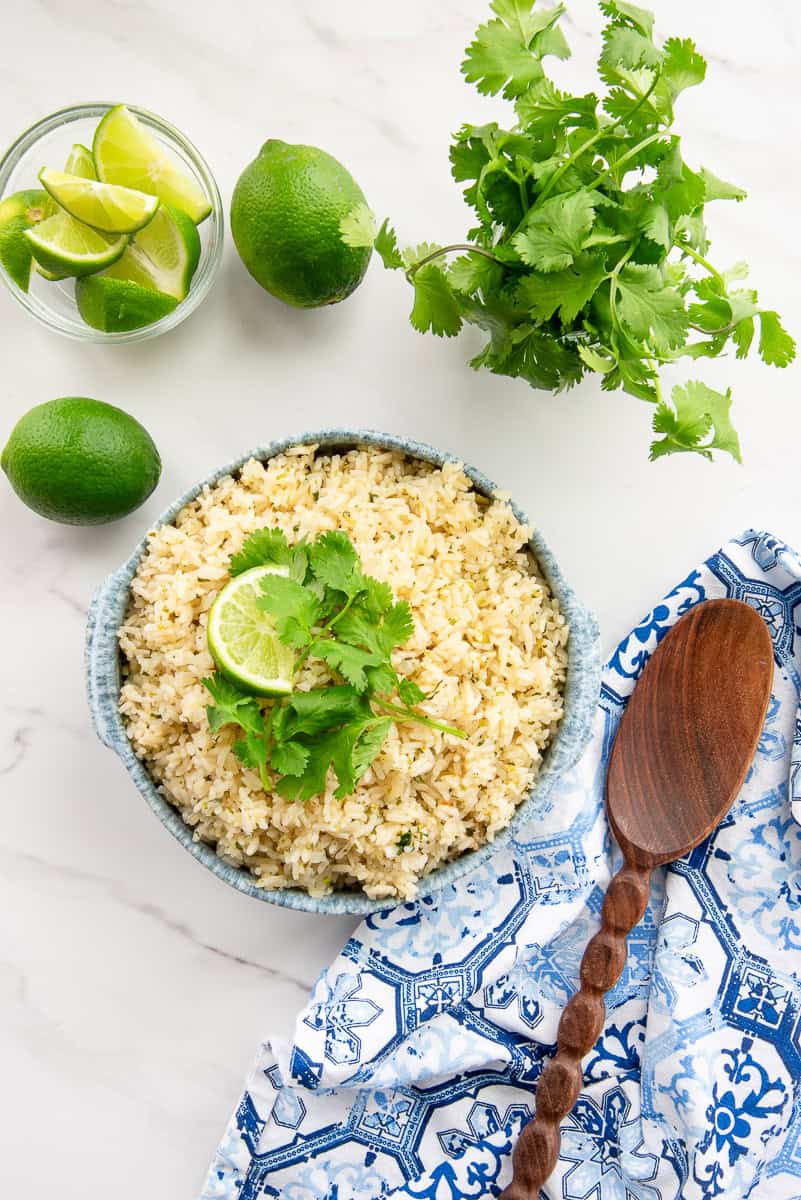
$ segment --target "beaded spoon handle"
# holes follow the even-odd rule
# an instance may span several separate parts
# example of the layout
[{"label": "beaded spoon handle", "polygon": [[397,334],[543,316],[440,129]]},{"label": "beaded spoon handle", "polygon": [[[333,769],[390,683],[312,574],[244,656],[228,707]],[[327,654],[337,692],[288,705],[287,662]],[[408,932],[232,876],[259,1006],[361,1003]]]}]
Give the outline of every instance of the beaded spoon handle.
[{"label": "beaded spoon handle", "polygon": [[535,1118],[522,1129],[513,1154],[513,1177],[499,1200],[535,1200],[559,1159],[561,1122],[574,1106],[582,1087],[581,1059],[591,1050],[605,1025],[604,996],[621,975],[627,957],[627,935],[646,911],[653,868],[681,857],[705,839],[726,815],[742,785],[757,748],[770,697],[773,674],[773,647],[768,629],[753,607],[736,600],[708,600],[694,607],[674,625],[651,656],[622,717],[609,762],[606,789],[607,814],[613,832],[623,852],[624,865],[611,880],[603,903],[601,928],[587,944],[580,967],[580,989],[569,1001],[559,1021],[556,1054],[543,1070],[536,1089]]}]

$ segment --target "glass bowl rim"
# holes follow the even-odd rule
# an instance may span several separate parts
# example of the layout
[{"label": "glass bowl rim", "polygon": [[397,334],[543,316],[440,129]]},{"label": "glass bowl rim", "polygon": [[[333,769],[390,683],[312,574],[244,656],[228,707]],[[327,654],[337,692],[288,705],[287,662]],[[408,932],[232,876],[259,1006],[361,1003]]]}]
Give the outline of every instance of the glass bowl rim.
[{"label": "glass bowl rim", "polygon": [[[209,292],[220,266],[224,237],[223,206],[219,188],[208,164],[194,144],[178,129],[159,115],[137,105],[126,104],[127,108],[169,143],[174,143],[188,159],[206,191],[212,206],[209,218],[210,237],[188,295],[172,311],[151,324],[137,329],[109,333],[71,323],[50,311],[39,298],[22,291],[0,267],[0,278],[19,304],[45,326],[74,340],[100,344],[126,344],[149,339],[176,327],[196,309]],[[95,117],[99,119],[120,102],[95,101],[68,105],[39,119],[18,135],[0,158],[0,203],[4,198],[6,189],[13,171],[42,138],[59,128],[78,120]]]}]

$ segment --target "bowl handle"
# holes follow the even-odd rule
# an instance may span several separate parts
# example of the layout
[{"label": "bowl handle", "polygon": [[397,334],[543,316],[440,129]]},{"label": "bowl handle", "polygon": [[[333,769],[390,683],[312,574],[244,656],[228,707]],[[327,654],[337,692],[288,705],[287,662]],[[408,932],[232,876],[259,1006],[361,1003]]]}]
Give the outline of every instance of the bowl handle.
[{"label": "bowl handle", "polygon": [[95,731],[100,740],[109,748],[114,749],[119,739],[119,667],[117,634],[121,616],[121,595],[126,583],[125,569],[121,568],[106,578],[94,595],[87,614],[85,653],[87,692],[89,706]]}]

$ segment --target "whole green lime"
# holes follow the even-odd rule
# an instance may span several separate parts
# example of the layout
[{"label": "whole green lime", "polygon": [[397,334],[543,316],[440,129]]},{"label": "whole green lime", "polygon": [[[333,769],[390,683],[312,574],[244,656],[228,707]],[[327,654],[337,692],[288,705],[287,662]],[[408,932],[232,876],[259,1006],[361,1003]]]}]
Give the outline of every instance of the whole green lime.
[{"label": "whole green lime", "polygon": [[135,418],[112,405],[83,397],[64,397],[36,406],[18,420],[0,457],[0,463],[17,495],[31,509],[46,518],[65,524],[88,525],[118,520],[140,506],[157,486],[161,470],[160,456],[149,434]]},{"label": "whole green lime", "polygon": [[270,294],[295,307],[315,307],[339,302],[352,293],[365,274],[372,250],[368,247],[349,247],[341,240],[340,221],[365,199],[360,187],[341,163],[319,148],[268,139],[256,159],[245,168],[236,185],[231,202],[231,227],[235,245],[248,271]]}]

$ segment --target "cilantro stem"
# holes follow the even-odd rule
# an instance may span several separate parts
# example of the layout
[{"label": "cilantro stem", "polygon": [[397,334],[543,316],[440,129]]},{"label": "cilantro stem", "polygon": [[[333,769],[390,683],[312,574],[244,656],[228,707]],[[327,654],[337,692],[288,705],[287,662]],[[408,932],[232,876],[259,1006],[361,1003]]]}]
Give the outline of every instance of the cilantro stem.
[{"label": "cilantro stem", "polygon": [[462,731],[452,726],[437,722],[419,713],[411,708],[404,708],[390,703],[377,697],[374,702],[386,711],[402,720],[418,723],[464,740],[467,735]]},{"label": "cilantro stem", "polygon": [[620,259],[609,276],[610,280],[610,313],[613,325],[616,329],[620,330],[621,328],[617,312],[616,297],[618,278],[620,272],[634,252],[635,246],[631,245],[624,255]]},{"label": "cilantro stem", "polygon": [[414,276],[420,268],[442,256],[454,252],[466,252],[478,254],[499,265],[503,265],[500,259],[485,249],[471,244],[452,244],[441,248],[425,256],[406,270],[407,281],[412,282]]},{"label": "cilantro stem", "polygon": [[550,194],[556,184],[573,164],[580,157],[598,141],[609,130],[601,128],[568,157],[565,161],[554,173],[535,201],[534,208],[540,206]]},{"label": "cilantro stem", "polygon": [[680,250],[709,272],[709,273],[724,290],[726,285],[723,276],[712,265],[709,261],[684,241],[675,243]]},{"label": "cilantro stem", "polygon": [[736,323],[731,323],[718,329],[710,330],[696,324],[690,323],[688,327],[710,338],[716,337],[733,332],[737,327]]},{"label": "cilantro stem", "polygon": [[586,190],[591,191],[599,187],[612,172],[617,170],[626,162],[636,155],[643,149],[663,136],[663,130],[659,129],[623,154],[612,166],[608,166],[598,177],[592,184],[588,184]]}]

